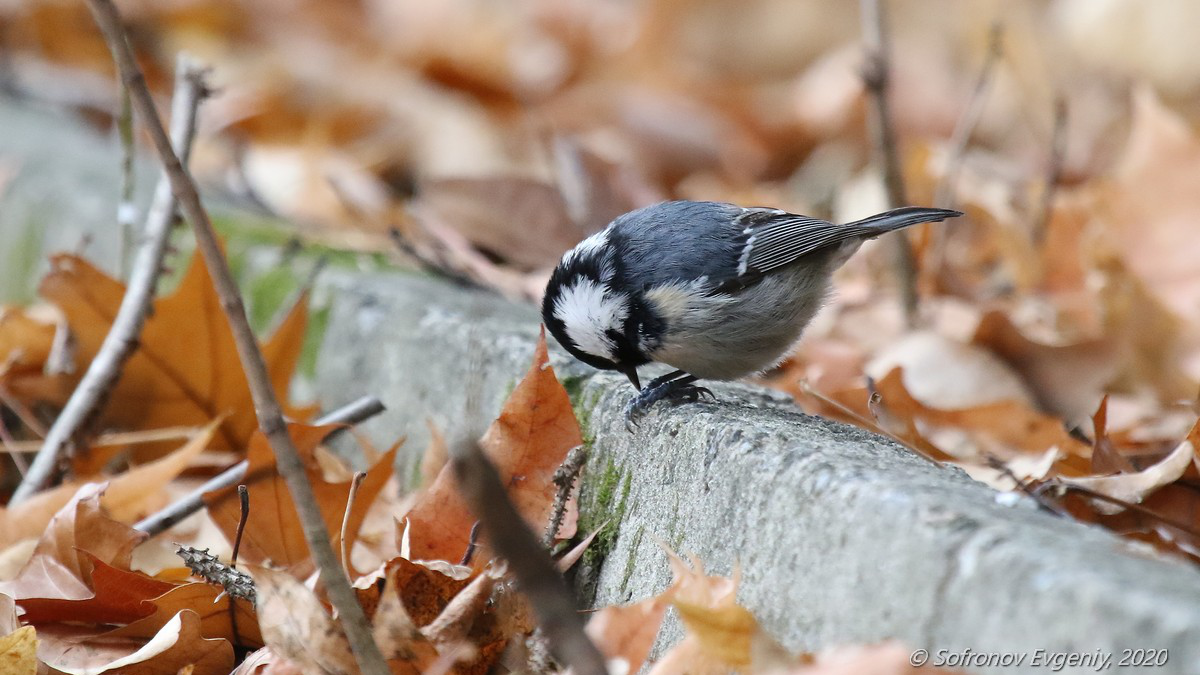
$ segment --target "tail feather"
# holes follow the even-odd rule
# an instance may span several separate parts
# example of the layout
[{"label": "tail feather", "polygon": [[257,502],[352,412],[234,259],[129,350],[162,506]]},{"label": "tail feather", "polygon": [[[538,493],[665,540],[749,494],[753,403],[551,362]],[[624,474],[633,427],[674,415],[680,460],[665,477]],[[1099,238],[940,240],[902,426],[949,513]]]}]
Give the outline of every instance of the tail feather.
[{"label": "tail feather", "polygon": [[918,224],[932,222],[939,222],[949,218],[963,216],[962,212],[948,209],[921,207],[903,207],[872,216],[867,218],[849,223],[844,226],[860,231],[862,235],[870,237],[878,236],[884,233]]}]

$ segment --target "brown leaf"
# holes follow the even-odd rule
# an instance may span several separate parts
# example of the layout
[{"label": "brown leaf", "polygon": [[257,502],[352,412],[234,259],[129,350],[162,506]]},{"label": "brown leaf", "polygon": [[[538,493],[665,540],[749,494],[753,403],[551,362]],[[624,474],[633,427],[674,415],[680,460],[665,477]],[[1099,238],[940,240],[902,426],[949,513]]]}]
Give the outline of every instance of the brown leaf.
[{"label": "brown leaf", "polygon": [[158,595],[144,600],[142,617],[110,632],[110,636],[148,638],[153,636],[180,611],[186,609],[195,612],[200,619],[202,632],[206,637],[223,638],[238,645],[251,646],[263,645],[263,641],[256,615],[250,603],[241,599],[233,600],[233,609],[237,619],[231,617],[231,598],[220,587],[205,583],[194,582],[176,586],[168,585],[168,589]]},{"label": "brown leaf", "polygon": [[[536,348],[532,367],[507,400],[498,418],[483,437],[482,446],[508,488],[509,498],[536,532],[545,527],[557,488],[551,479],[570,449],[582,443],[582,437],[567,393],[549,365],[544,330]],[[411,556],[424,559],[459,560],[467,548],[470,530],[475,520],[459,493],[453,474],[447,466],[409,514]],[[568,505],[559,537],[570,538],[575,532],[577,508],[573,500]]]},{"label": "brown leaf", "polygon": [[[170,454],[152,462],[127,471],[111,479],[101,499],[101,504],[110,517],[121,522],[133,522],[148,514],[147,501],[161,496],[163,487],[185,470],[188,466],[209,444],[216,429],[216,423],[212,423],[186,444]],[[81,481],[70,481],[56,488],[39,493],[11,508],[0,508],[0,541],[15,541],[42,533],[53,514],[63,507],[83,485]],[[157,503],[151,502],[150,506],[155,507]]]},{"label": "brown leaf", "polygon": [[372,618],[372,636],[392,668],[394,674],[409,673],[418,675],[426,670],[437,657],[437,652],[432,643],[422,635],[416,624],[407,611],[401,594],[400,567],[394,567],[389,574],[382,593],[382,598]]},{"label": "brown leaf", "polygon": [[[241,450],[257,426],[254,408],[233,339],[203,261],[196,255],[175,293],[155,301],[140,338],[139,348],[126,363],[103,414],[110,424],[135,430],[174,426],[200,426],[222,417],[220,432],[214,442],[218,449]],[[41,295],[58,306],[66,315],[77,344],[80,364],[91,361],[110,329],[126,288],[78,256],[58,255],[51,258],[51,270],[39,286]],[[272,337],[261,346],[277,396],[286,401],[287,386],[300,354],[307,318],[306,302],[299,302]],[[146,458],[162,455],[171,448],[142,446],[135,449],[135,457]],[[288,415],[303,420],[306,411],[288,408]]]},{"label": "brown leaf", "polygon": [[0,307],[0,379],[7,381],[13,378],[42,376],[52,350],[56,331],[55,321],[37,308],[21,309],[10,307]]},{"label": "brown leaf", "polygon": [[[257,431],[249,442],[247,475],[250,509],[239,554],[242,560],[254,563],[272,562],[302,575],[311,567],[309,551],[296,510],[286,483],[276,469],[274,455],[264,436]],[[327,482],[314,456],[316,445],[336,427],[332,425],[318,427],[291,423],[289,432],[305,466],[335,551],[352,481]],[[352,544],[371,504],[391,476],[396,449],[392,448],[370,469],[359,487],[348,524],[347,534]],[[234,541],[241,514],[235,486],[205,493],[204,501],[214,521],[230,542]]]},{"label": "brown leaf", "polygon": [[1200,302],[1200,278],[1195,274],[1196,244],[1193,225],[1200,216],[1200,199],[1192,188],[1200,178],[1200,142],[1187,121],[1177,113],[1165,106],[1150,87],[1144,85],[1134,89],[1132,125],[1123,155],[1115,169],[1115,181],[1101,193],[1099,212],[1117,243],[1117,251],[1139,278],[1144,280],[1157,296],[1181,316],[1192,316]]},{"label": "brown leaf", "polygon": [[1132,472],[1134,468],[1131,462],[1119,453],[1108,433],[1107,422],[1109,396],[1105,395],[1093,416],[1093,442],[1091,462],[1091,469],[1094,474],[1110,474]]},{"label": "brown leaf", "polygon": [[39,540],[32,556],[13,581],[0,583],[0,591],[18,600],[32,599],[86,600],[93,597],[92,582],[93,561],[98,560],[120,570],[128,570],[133,548],[146,538],[145,534],[113,520],[103,513],[101,500],[104,484],[87,484],[80,488],[73,499],[56,514]]},{"label": "brown leaf", "polygon": [[299,581],[287,573],[250,564],[247,569],[254,579],[257,593],[256,611],[265,644],[276,654],[293,662],[306,672],[319,672],[334,675],[341,673],[348,675],[359,672],[348,641],[338,624],[326,611],[319,599]]},{"label": "brown leaf", "polygon": [[567,211],[563,198],[556,187],[539,181],[516,177],[483,178],[447,178],[425,181],[420,185],[417,207],[420,215],[451,226],[466,237],[472,244],[526,270],[552,267],[565,252],[589,234],[574,225]]},{"label": "brown leaf", "polygon": [[[1139,503],[1149,494],[1161,487],[1173,483],[1197,460],[1193,443],[1189,440],[1185,440],[1159,462],[1141,471],[1105,476],[1061,478],[1063,482],[1092,490],[1126,502]],[[1096,501],[1095,508],[1102,513],[1111,514],[1120,511],[1122,507],[1106,502]]]},{"label": "brown leaf", "polygon": [[605,607],[592,615],[585,630],[607,661],[622,659],[631,673],[640,671],[658,634],[668,604],[662,597],[656,596],[630,605]]},{"label": "brown leaf", "polygon": [[82,552],[90,558],[92,567],[90,584],[93,590],[92,597],[82,599],[46,598],[35,597],[19,599],[20,605],[26,611],[22,619],[28,623],[38,624],[60,621],[83,622],[97,624],[123,624],[142,618],[151,612],[153,608],[143,603],[173,589],[174,584],[155,579],[139,572],[121,570],[106,564],[87,553]]},{"label": "brown leaf", "polygon": [[355,582],[359,599],[370,616],[374,612],[383,592],[379,590],[378,581],[384,579],[393,586],[407,613],[418,628],[426,626],[440,615],[451,601],[469,584],[470,568],[444,569],[422,562],[412,562],[402,557],[396,557],[389,561],[376,573],[363,576]]},{"label": "brown leaf", "polygon": [[38,656],[50,667],[72,675],[110,671],[131,675],[175,675],[182,669],[191,666],[195,675],[226,675],[234,665],[232,646],[224,639],[207,639],[203,636],[198,616],[190,610],[181,610],[148,641],[99,635],[94,632],[59,626],[42,629],[39,633],[42,643]]}]

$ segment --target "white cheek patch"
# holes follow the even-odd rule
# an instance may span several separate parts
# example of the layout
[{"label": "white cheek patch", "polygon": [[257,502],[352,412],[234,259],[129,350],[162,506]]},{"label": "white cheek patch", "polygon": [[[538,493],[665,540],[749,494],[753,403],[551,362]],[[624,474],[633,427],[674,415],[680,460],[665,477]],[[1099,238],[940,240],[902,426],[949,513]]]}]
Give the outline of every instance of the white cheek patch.
[{"label": "white cheek patch", "polygon": [[623,295],[608,295],[600,283],[584,278],[562,290],[554,305],[554,316],[563,323],[568,337],[580,350],[601,358],[615,360],[615,343],[606,333],[610,330],[621,330],[628,313],[628,308]]}]

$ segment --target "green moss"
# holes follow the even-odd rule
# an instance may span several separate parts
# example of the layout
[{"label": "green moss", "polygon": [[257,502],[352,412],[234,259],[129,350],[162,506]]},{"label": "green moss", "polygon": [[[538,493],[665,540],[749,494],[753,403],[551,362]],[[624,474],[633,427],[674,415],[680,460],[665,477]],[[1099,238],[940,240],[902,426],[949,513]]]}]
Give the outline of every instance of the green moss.
[{"label": "green moss", "polygon": [[592,544],[584,554],[584,562],[589,567],[598,567],[615,545],[620,525],[627,507],[631,488],[631,475],[625,472],[610,459],[605,464],[605,469],[596,481],[591,505],[580,513],[584,532],[590,532],[600,528]]},{"label": "green moss", "polygon": [[329,305],[311,310],[298,367],[299,373],[305,377],[315,379],[317,359],[329,321],[332,309]]},{"label": "green moss", "polygon": [[645,532],[644,526],[639,526],[630,547],[631,553],[627,558],[625,567],[622,576],[621,584],[620,588],[623,593],[626,590],[629,582],[635,570],[636,566],[637,556],[634,554],[639,547]]},{"label": "green moss", "polygon": [[266,270],[248,282],[246,290],[249,308],[249,318],[255,331],[260,333],[266,330],[275,316],[303,281],[297,277],[296,271],[289,265],[282,264]]}]

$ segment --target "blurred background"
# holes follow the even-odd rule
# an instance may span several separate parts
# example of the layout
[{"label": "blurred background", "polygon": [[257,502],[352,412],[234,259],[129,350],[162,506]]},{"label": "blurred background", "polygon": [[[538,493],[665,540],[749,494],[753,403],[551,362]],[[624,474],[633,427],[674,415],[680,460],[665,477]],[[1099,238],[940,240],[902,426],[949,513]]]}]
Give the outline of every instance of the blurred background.
[{"label": "blurred background", "polygon": [[[205,105],[192,167],[212,194],[280,219],[303,240],[372,253],[535,302],[561,253],[623,211],[671,197],[731,201],[846,221],[889,208],[871,94],[863,85],[865,27],[856,2],[824,0],[121,0],[137,51],[165,110],[175,55],[183,50],[210,64],[219,94]],[[763,380],[795,395],[804,408],[880,430],[996,485],[1151,468],[1187,435],[1197,416],[1200,219],[1200,60],[1193,45],[1200,4],[1189,0],[884,0],[891,120],[907,203],[964,209],[966,218],[911,231],[920,301],[916,315],[906,317],[886,246],[869,247],[838,274],[837,294],[791,359]],[[79,113],[100,133],[114,138],[122,104],[111,59],[84,4],[76,0],[0,1],[0,84],[7,98]],[[1076,507],[1077,514],[1165,546],[1194,553],[1196,542],[1155,520]],[[1200,512],[1192,467],[1179,481],[1145,495],[1148,507],[1194,525]],[[1105,420],[1092,422],[1106,394]]]}]

